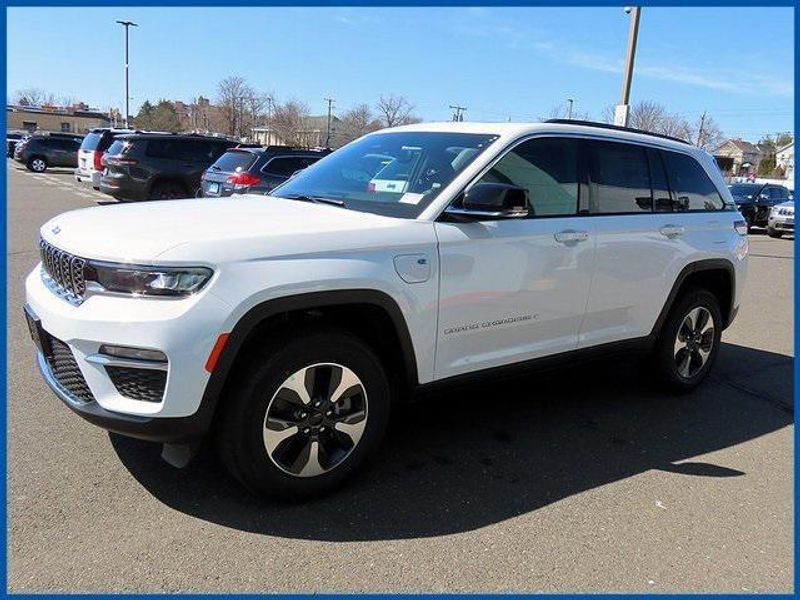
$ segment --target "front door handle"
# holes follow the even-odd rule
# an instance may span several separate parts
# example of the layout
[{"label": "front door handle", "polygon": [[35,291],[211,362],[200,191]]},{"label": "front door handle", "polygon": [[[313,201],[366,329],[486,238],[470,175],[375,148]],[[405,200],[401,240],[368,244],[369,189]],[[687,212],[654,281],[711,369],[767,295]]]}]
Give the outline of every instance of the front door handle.
[{"label": "front door handle", "polygon": [[554,234],[555,240],[560,243],[570,243],[586,241],[589,237],[589,233],[585,231],[565,230]]},{"label": "front door handle", "polygon": [[675,238],[680,236],[685,233],[685,229],[683,226],[673,225],[671,224],[669,225],[662,226],[659,230],[661,234],[669,238]]}]

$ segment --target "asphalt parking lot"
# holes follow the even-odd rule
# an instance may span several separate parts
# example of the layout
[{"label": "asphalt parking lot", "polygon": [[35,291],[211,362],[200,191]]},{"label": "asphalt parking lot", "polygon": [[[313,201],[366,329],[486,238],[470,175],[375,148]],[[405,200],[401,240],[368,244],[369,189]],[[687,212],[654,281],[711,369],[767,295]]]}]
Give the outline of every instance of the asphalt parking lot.
[{"label": "asphalt parking lot", "polygon": [[482,591],[793,592],[793,241],[752,234],[749,280],[737,321],[723,336],[724,346],[711,379],[690,396],[672,397],[659,393],[632,363],[616,360],[437,394],[405,412],[396,422],[374,466],[347,488],[330,497],[300,505],[255,500],[240,490],[209,451],[182,471],[161,462],[158,447],[104,433],[73,415],[49,392],[33,366],[33,350],[22,315],[23,279],[36,263],[38,228],[45,220],[65,210],[96,205],[104,196],[78,187],[67,169],[35,175],[8,161],[8,582],[10,592],[79,591]]}]

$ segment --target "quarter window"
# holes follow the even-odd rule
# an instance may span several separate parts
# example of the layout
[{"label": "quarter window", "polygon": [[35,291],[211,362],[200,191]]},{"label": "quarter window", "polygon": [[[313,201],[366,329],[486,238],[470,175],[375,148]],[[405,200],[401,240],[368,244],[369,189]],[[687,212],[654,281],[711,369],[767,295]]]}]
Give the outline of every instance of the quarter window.
[{"label": "quarter window", "polygon": [[674,205],[676,211],[691,211],[720,210],[724,208],[724,203],[716,188],[704,170],[695,159],[687,155],[663,151],[672,188],[677,200]]},{"label": "quarter window", "polygon": [[528,192],[529,202],[533,210],[533,216],[576,215],[579,195],[577,159],[577,142],[571,139],[561,138],[541,138],[523,142],[509,152],[480,179],[482,183],[503,183],[525,188]]},{"label": "quarter window", "polygon": [[645,148],[630,144],[594,141],[588,141],[587,145],[589,149],[589,164],[590,206],[591,212],[597,214],[621,214],[651,212],[653,207],[648,161]]}]

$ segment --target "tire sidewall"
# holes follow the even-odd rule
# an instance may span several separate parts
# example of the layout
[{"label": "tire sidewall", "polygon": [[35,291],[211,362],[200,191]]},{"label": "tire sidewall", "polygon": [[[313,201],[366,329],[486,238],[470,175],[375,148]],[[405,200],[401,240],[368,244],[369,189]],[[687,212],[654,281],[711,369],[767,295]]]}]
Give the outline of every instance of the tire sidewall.
[{"label": "tire sidewall", "polygon": [[[46,171],[47,167],[47,162],[44,158],[40,157],[35,157],[30,159],[27,166],[32,171],[36,173],[42,173]],[[34,163],[37,161],[41,161],[44,166],[40,169],[34,168]]]},{"label": "tire sidewall", "polygon": [[[390,388],[382,367],[378,359],[365,343],[347,334],[332,333],[306,335],[300,334],[248,369],[246,378],[236,392],[225,437],[220,443],[230,445],[228,455],[234,462],[231,470],[251,492],[294,498],[312,497],[335,488],[342,483],[374,453],[384,435],[390,412]],[[366,391],[368,416],[364,432],[358,444],[346,458],[329,472],[313,477],[299,477],[283,472],[269,457],[263,441],[263,425],[267,409],[275,393],[290,375],[307,366],[327,362],[340,364],[349,368],[359,377]]]},{"label": "tire sidewall", "polygon": [[[658,365],[663,379],[675,389],[689,391],[701,383],[713,367],[720,348],[722,328],[722,316],[717,299],[713,294],[705,290],[692,290],[684,296],[672,310],[661,334],[658,352]],[[713,320],[714,326],[714,339],[712,349],[708,359],[699,372],[692,377],[687,379],[678,374],[674,356],[674,345],[680,327],[689,311],[700,306],[708,310]]]}]

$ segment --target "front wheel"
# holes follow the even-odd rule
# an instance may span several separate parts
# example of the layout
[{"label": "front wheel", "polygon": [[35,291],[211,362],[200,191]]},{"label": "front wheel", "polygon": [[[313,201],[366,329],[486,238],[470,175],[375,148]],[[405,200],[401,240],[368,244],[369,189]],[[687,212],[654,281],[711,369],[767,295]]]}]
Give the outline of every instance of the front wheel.
[{"label": "front wheel", "polygon": [[716,296],[706,290],[696,289],[687,292],[672,309],[660,333],[654,355],[654,365],[658,376],[673,391],[688,392],[700,384],[707,375],[716,359],[721,341],[722,316]]},{"label": "front wheel", "polygon": [[223,460],[231,473],[249,490],[258,495],[272,495],[296,499],[311,497],[330,491],[344,482],[377,450],[386,428],[390,411],[390,387],[381,362],[366,343],[346,332],[334,328],[300,333],[276,339],[250,359],[236,374],[239,383],[228,398],[218,435],[218,443]]},{"label": "front wheel", "polygon": [[27,168],[32,171],[36,173],[42,173],[46,171],[47,167],[47,162],[44,158],[40,157],[34,157],[29,160],[27,164]]},{"label": "front wheel", "polygon": [[782,232],[778,231],[771,227],[767,227],[767,233],[769,237],[774,238],[781,238],[782,236]]}]

